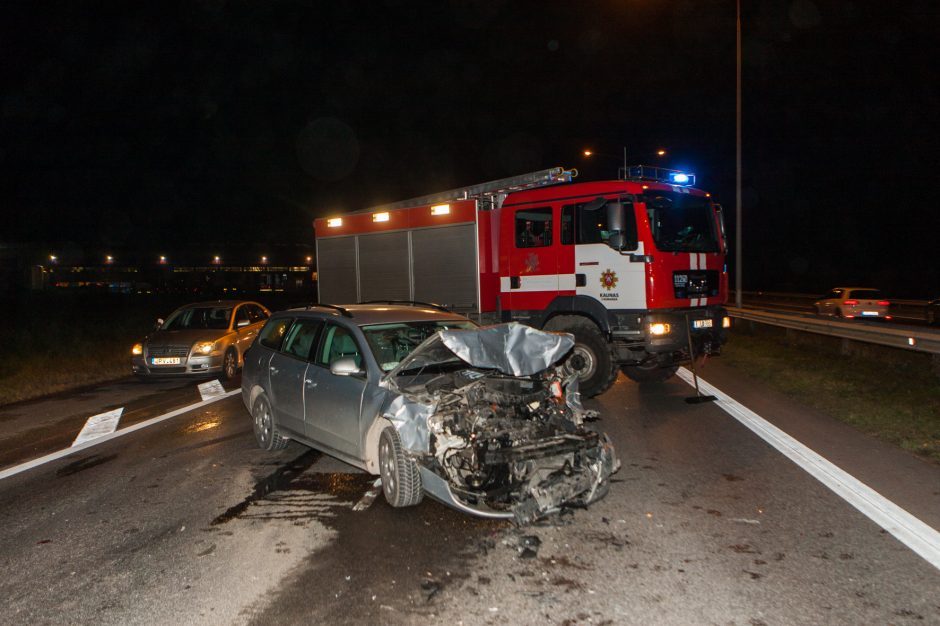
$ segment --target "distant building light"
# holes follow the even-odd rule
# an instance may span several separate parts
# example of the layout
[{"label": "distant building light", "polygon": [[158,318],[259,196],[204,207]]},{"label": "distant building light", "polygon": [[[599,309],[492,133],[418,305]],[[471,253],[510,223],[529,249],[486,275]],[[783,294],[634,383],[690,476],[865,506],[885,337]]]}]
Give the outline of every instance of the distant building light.
[{"label": "distant building light", "polygon": [[108,255],[105,257],[106,263],[110,264],[113,263],[114,259],[113,256],[109,255]]},{"label": "distant building light", "polygon": [[343,222],[342,218],[331,218],[327,220],[327,226],[330,228],[334,228],[342,226]]},{"label": "distant building light", "polygon": [[166,256],[162,255],[159,258],[159,262],[162,264],[166,264],[167,260]]},{"label": "distant building light", "polygon": [[58,261],[58,257],[56,255],[52,254],[49,257],[50,262],[55,263]]},{"label": "distant building light", "polygon": [[218,256],[214,256],[213,259],[213,263],[218,264],[221,262],[221,258]]},{"label": "distant building light", "polygon": [[446,215],[450,213],[450,204],[442,204],[440,205],[436,205],[431,207],[431,214],[436,216],[439,215]]},{"label": "distant building light", "polygon": [[262,264],[266,264],[268,261],[268,257],[266,256],[262,256],[261,258],[261,262]]},{"label": "distant building light", "polygon": [[388,222],[390,218],[390,214],[387,212],[382,212],[378,213],[374,213],[372,217],[373,222]]},{"label": "distant building light", "polygon": [[312,256],[307,256],[306,259],[307,264],[312,262]]}]

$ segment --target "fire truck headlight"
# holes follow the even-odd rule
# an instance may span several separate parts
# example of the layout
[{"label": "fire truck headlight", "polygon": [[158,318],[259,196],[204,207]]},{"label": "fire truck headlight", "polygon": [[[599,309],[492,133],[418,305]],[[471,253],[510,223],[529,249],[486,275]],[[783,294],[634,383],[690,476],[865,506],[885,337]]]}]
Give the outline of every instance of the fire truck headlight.
[{"label": "fire truck headlight", "polygon": [[671,330],[670,324],[666,323],[651,323],[649,327],[651,335],[656,336],[661,336],[669,334]]},{"label": "fire truck headlight", "polygon": [[730,316],[724,316],[722,320],[722,328],[731,328],[731,320]]}]

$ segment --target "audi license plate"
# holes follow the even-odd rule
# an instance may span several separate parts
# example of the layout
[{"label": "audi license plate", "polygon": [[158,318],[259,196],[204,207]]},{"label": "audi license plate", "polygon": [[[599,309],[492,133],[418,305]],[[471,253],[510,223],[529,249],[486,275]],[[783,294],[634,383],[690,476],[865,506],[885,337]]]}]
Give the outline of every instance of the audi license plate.
[{"label": "audi license plate", "polygon": [[153,365],[180,365],[180,357],[153,357],[151,361]]},{"label": "audi license plate", "polygon": [[697,320],[693,320],[693,328],[697,329],[706,328],[711,328],[713,323],[711,319],[701,319]]}]

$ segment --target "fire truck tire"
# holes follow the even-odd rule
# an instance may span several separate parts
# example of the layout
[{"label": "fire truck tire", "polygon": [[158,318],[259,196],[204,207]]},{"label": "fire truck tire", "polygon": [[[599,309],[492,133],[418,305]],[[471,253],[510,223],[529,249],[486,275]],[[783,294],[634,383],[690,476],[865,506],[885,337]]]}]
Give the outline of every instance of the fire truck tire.
[{"label": "fire truck tire", "polygon": [[674,376],[678,369],[678,365],[663,367],[662,368],[655,364],[651,365],[624,365],[620,368],[626,376],[635,382],[640,383],[659,383],[664,382]]},{"label": "fire truck tire", "polygon": [[599,331],[594,328],[586,326],[579,326],[566,330],[574,335],[575,341],[575,346],[565,362],[565,368],[567,372],[585,371],[579,380],[579,390],[582,396],[588,398],[597,396],[608,390],[615,380],[618,372],[613,356],[610,345]]}]

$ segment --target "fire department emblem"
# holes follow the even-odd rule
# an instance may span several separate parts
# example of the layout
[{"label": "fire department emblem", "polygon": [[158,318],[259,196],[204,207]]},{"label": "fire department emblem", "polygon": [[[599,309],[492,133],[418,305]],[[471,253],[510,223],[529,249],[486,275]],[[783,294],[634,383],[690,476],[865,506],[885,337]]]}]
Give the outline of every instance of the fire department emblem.
[{"label": "fire department emblem", "polygon": [[600,282],[603,288],[608,291],[612,290],[617,286],[618,278],[615,272],[609,269],[608,269],[601,273]]}]

